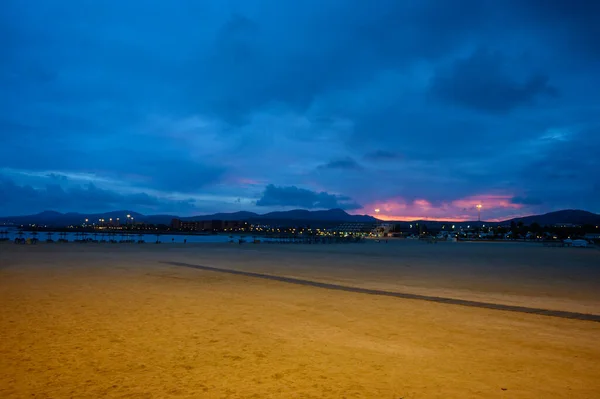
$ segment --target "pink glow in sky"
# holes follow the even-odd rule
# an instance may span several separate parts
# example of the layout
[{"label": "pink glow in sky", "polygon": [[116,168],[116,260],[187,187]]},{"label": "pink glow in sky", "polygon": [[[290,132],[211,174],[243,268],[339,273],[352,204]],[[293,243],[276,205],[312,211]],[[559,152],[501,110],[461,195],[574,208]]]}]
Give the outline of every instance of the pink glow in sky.
[{"label": "pink glow in sky", "polygon": [[245,177],[242,177],[234,175],[224,176],[224,183],[228,185],[237,186],[265,185],[265,182],[257,179]]},{"label": "pink glow in sky", "polygon": [[[511,203],[512,195],[488,195],[484,194],[462,198],[449,202],[434,204],[424,199],[416,199],[412,201],[408,201],[403,198],[391,198],[384,201],[366,204],[358,213],[369,214],[383,220],[407,221],[418,220],[441,220],[458,222],[478,219],[477,205],[481,204],[481,219],[487,221],[499,221],[528,214],[523,212],[523,205]],[[375,213],[374,209],[380,209],[379,214]]]}]

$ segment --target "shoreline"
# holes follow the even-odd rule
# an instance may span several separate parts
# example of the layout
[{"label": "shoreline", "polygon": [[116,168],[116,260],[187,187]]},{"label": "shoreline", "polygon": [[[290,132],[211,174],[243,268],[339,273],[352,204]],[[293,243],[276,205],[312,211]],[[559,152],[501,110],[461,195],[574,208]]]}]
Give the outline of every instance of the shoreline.
[{"label": "shoreline", "polygon": [[584,248],[550,248],[528,243],[503,245],[480,243],[473,245],[462,245],[450,242],[432,246],[422,242],[402,240],[386,244],[371,242],[356,244],[240,244],[226,242],[145,244],[129,243],[40,243],[33,245],[17,245],[10,243],[0,243],[0,260],[13,264],[29,264],[40,257],[46,261],[67,255],[81,261],[81,267],[104,259],[107,267],[119,262],[150,262],[179,262],[274,276],[363,289],[521,307],[588,314],[600,314],[600,272],[598,251]]}]

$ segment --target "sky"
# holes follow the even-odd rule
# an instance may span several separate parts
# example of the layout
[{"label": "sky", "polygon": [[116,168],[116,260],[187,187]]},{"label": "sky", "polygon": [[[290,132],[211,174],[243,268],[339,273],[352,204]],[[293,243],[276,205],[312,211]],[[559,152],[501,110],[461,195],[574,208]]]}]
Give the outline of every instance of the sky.
[{"label": "sky", "polygon": [[314,0],[292,1],[266,0],[128,0],[72,0],[38,1],[3,0],[0,21],[0,215],[30,214],[45,210],[91,212],[126,209],[148,214],[175,214],[183,216],[244,210],[262,213],[279,210],[340,208],[355,214],[376,214],[385,219],[417,219],[474,220],[480,203],[482,220],[496,220],[569,208],[600,212],[600,20],[600,2],[581,0],[431,0],[409,1]]}]

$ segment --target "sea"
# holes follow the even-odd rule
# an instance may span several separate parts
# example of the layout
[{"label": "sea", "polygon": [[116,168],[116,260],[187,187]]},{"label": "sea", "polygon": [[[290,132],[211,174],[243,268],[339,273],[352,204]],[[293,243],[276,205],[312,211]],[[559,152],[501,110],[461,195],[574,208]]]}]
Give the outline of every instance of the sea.
[{"label": "sea", "polygon": [[[26,239],[36,237],[41,243],[50,238],[57,242],[61,238],[67,239],[70,243],[83,238],[101,241],[104,240],[108,241],[112,239],[118,242],[124,240],[142,240],[148,243],[154,243],[158,240],[162,243],[225,243],[232,240],[236,241],[243,237],[227,234],[199,235],[191,234],[187,235],[181,234],[160,234],[157,238],[157,234],[139,234],[135,233],[131,234],[123,233],[118,232],[114,234],[106,233],[87,233],[83,237],[81,233],[70,232],[64,233],[50,231],[38,232],[37,236],[27,231],[23,231],[22,235],[19,235],[19,229],[11,227],[0,227],[0,239],[7,238],[12,241],[19,237]],[[244,236],[244,240],[252,240],[252,237]]]}]

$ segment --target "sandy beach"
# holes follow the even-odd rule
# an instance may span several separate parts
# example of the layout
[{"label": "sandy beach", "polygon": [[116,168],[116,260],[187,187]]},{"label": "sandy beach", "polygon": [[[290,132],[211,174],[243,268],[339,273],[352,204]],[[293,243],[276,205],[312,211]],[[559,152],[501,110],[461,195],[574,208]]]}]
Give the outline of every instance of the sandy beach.
[{"label": "sandy beach", "polygon": [[600,315],[600,252],[596,249],[546,248],[539,245],[506,243],[441,243],[435,245],[406,241],[340,245],[216,244],[175,245],[41,244],[34,246],[0,245],[0,397],[5,398],[114,398],[539,398],[600,398],[600,323],[596,322],[340,291],[178,266],[169,261],[373,289]]}]

